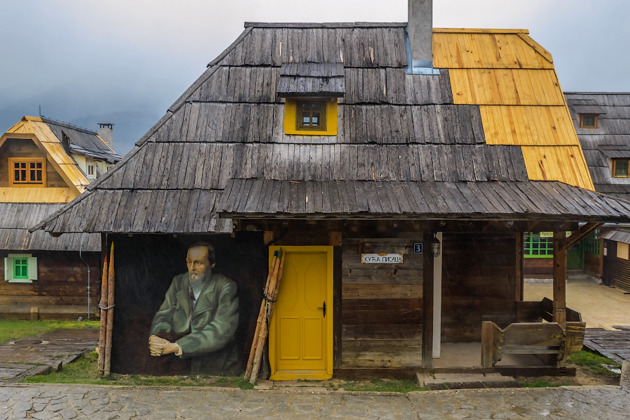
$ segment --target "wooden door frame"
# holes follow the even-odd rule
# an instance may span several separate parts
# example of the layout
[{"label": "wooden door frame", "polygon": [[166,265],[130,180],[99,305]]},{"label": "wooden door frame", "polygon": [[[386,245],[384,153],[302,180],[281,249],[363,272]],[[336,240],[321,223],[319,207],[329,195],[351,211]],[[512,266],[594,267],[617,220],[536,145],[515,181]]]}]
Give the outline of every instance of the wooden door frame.
[{"label": "wooden door frame", "polygon": [[[318,370],[311,374],[302,371],[299,379],[331,379],[333,374],[333,369],[334,315],[333,305],[334,269],[334,246],[270,246],[268,252],[270,265],[275,251],[281,248],[285,253],[325,253],[327,266],[326,269],[326,304],[327,308],[325,320],[326,329],[325,346],[326,358],[325,375],[321,375]],[[269,357],[271,368],[271,375],[274,375],[272,361],[275,356],[276,346],[276,341],[272,337],[275,333],[275,324],[270,320],[269,335]],[[276,378],[275,380],[295,380],[294,375],[287,375],[287,377]],[[275,315],[275,311],[272,318],[272,321]]]}]

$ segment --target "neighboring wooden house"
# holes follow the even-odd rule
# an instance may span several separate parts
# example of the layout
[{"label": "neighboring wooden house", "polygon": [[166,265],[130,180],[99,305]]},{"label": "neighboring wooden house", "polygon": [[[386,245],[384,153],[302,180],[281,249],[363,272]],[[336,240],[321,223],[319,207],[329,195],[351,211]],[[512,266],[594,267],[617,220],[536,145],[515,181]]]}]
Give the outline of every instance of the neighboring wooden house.
[{"label": "neighboring wooden house", "polygon": [[[595,192],[550,55],[523,30],[435,29],[418,19],[414,7],[427,7],[427,2],[411,2],[410,23],[248,23],[243,33],[173,105],[117,167],[90,186],[86,192],[37,227],[52,233],[100,232],[108,243],[115,242],[116,303],[111,371],[167,373],[174,370],[150,357],[147,344],[151,322],[175,274],[185,272],[186,248],[200,239],[214,244],[217,254],[216,269],[238,281],[241,321],[237,336],[242,361],[247,358],[271,252],[282,246],[287,258],[270,334],[270,362],[272,379],[311,378],[364,374],[406,375],[423,368],[489,368],[503,352],[544,353],[549,366],[562,366],[566,355],[581,347],[579,315],[566,308],[565,281],[566,248],[603,222],[629,222],[630,204]],[[523,233],[535,231],[555,232],[554,302],[523,302]],[[529,341],[520,340],[534,329],[539,334]],[[466,358],[451,353],[464,345]]]},{"label": "neighboring wooden house", "polygon": [[24,117],[0,137],[0,252],[3,262],[1,269],[4,281],[0,282],[0,318],[74,318],[88,315],[88,292],[91,299],[90,315],[97,314],[96,301],[100,272],[98,257],[101,246],[99,234],[72,234],[54,238],[42,232],[29,233],[28,229],[55,212],[81,193],[98,172],[97,167],[103,172],[121,158],[93,132],[43,118]]},{"label": "neighboring wooden house", "polygon": [[[629,173],[630,151],[630,93],[565,93],[568,104],[596,191],[630,201],[630,177]],[[630,292],[630,266],[628,262],[628,247],[630,236],[626,230],[613,226],[604,226],[597,235],[592,235],[584,241],[577,250],[582,258],[582,267],[584,271],[602,279],[603,283],[609,286],[616,286]]]}]

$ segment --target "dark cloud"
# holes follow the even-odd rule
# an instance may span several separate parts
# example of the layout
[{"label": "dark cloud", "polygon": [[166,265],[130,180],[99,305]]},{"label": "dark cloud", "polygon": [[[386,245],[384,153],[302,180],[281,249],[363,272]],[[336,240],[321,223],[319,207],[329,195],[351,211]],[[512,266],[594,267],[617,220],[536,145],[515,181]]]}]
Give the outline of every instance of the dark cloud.
[{"label": "dark cloud", "polygon": [[[44,115],[95,129],[97,121],[115,123],[116,149],[123,154],[164,114],[166,110],[204,70],[207,63],[227,47],[243,31],[243,21],[406,21],[407,1],[319,0],[318,7],[300,6],[293,0],[269,0],[262,2],[235,0],[224,2],[201,0],[174,1],[158,0],[111,0],[99,2],[80,0],[31,0],[27,2],[3,2],[0,51],[0,131],[4,132],[23,115],[38,115],[40,104]],[[630,55],[622,51],[630,36],[630,26],[625,21],[630,14],[630,2],[618,0],[553,0],[434,0],[434,25],[440,27],[530,28],[531,36],[553,54],[563,89],[575,91],[630,91],[627,69],[630,65]]]}]

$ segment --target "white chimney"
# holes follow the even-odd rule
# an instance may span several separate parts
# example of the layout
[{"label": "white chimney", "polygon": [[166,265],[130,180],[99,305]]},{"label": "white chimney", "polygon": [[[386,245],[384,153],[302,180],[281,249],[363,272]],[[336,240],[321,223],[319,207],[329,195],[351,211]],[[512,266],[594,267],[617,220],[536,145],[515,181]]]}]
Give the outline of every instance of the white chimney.
[{"label": "white chimney", "polygon": [[413,69],[433,69],[432,36],[433,29],[432,14],[432,0],[408,0],[408,25],[407,29],[410,45],[410,67]]},{"label": "white chimney", "polygon": [[99,127],[98,134],[101,139],[111,147],[109,148],[113,148],[113,125],[115,124],[109,123],[98,123]]}]

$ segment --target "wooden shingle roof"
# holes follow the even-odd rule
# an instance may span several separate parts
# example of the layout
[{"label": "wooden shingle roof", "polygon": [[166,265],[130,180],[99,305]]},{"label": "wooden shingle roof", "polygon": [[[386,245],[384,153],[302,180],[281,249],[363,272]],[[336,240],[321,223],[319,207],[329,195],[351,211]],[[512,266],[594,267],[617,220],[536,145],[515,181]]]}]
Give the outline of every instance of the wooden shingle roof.
[{"label": "wooden shingle roof", "polygon": [[[340,183],[367,190],[391,187],[398,203],[405,202],[406,187],[436,192],[426,196],[437,201],[426,208],[403,207],[408,217],[467,218],[467,209],[482,219],[507,214],[511,201],[519,197],[511,194],[534,193],[537,201],[550,201],[531,208],[523,204],[520,215],[548,220],[623,220],[627,206],[589,192],[593,186],[549,53],[532,40],[526,31],[492,30],[434,30],[434,65],[440,69],[440,75],[407,75],[405,23],[299,24],[248,24],[239,38],[207,67],[207,71],[167,111],[167,114],[137,142],[136,147],[111,171],[91,185],[83,195],[38,226],[52,232],[172,232],[197,233],[231,231],[230,220],[219,217],[218,210],[229,211],[234,218],[241,206],[221,208],[227,186],[243,185],[250,192],[265,188],[265,198],[291,188],[292,181],[337,194]],[[284,131],[284,99],[278,95],[283,78],[290,75],[320,77],[315,70],[326,68],[333,75],[330,63],[338,63],[336,76],[342,69],[345,94],[339,99],[337,136],[286,135]],[[507,213],[476,205],[470,191],[488,191]],[[458,203],[460,211],[452,211],[438,204],[455,200],[457,190],[466,200]],[[584,206],[558,194],[577,191]],[[246,203],[259,203],[262,196],[238,196]],[[288,80],[281,92],[302,89]],[[362,217],[381,217],[386,214],[368,209]],[[271,217],[275,203],[259,208]],[[321,208],[339,215],[343,207]],[[507,195],[494,195],[497,187]],[[531,181],[558,181],[548,184]]]},{"label": "wooden shingle roof", "polygon": [[58,139],[68,138],[70,149],[72,152],[96,159],[103,160],[109,163],[115,163],[122,158],[104,141],[100,138],[97,132],[42,117],[42,121],[48,126]]},{"label": "wooden shingle roof", "polygon": [[[630,178],[618,178],[612,176],[612,159],[630,159],[630,93],[612,92],[607,93],[583,92],[581,93],[565,93],[575,128],[579,137],[593,182],[597,191],[630,200]],[[597,114],[598,121],[597,128],[581,128],[579,122],[579,114]]]},{"label": "wooden shingle roof", "polygon": [[60,204],[4,203],[0,203],[0,249],[15,251],[42,250],[47,251],[70,251],[99,252],[101,247],[99,234],[88,234],[84,233],[66,234],[55,238],[43,231],[29,232],[28,229],[64,206]]}]

